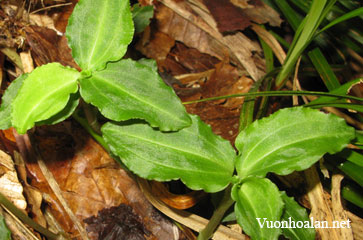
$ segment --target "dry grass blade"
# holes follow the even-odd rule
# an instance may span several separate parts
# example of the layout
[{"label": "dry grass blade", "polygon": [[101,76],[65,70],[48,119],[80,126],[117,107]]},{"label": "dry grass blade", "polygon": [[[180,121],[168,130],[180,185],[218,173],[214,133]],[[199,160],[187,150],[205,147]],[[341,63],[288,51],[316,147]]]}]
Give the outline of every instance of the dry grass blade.
[{"label": "dry grass blade", "polygon": [[265,29],[256,24],[252,24],[251,27],[259,37],[265,41],[272,50],[277,58],[282,65],[286,57],[286,53],[285,52],[279,43],[274,36]]},{"label": "dry grass blade", "polygon": [[9,210],[5,208],[3,209],[7,212],[2,212],[2,207],[0,207],[0,214],[3,214],[6,222],[7,226],[10,230],[11,231],[14,238],[12,239],[24,239],[35,240],[39,240],[30,229],[29,229],[15,216]]}]

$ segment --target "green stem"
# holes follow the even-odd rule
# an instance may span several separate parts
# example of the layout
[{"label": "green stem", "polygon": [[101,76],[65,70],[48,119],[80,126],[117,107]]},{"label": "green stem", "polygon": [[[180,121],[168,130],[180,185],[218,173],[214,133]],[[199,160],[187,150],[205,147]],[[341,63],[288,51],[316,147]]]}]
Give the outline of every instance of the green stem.
[{"label": "green stem", "polygon": [[110,149],[108,145],[104,140],[102,136],[97,133],[94,130],[90,125],[88,121],[84,118],[79,115],[79,110],[76,110],[72,115],[75,120],[82,125],[89,134],[107,151],[110,152]]},{"label": "green stem", "polygon": [[363,101],[363,98],[356,97],[347,95],[342,95],[329,93],[325,92],[309,91],[264,91],[262,92],[253,92],[227,95],[196,100],[185,102],[183,102],[184,105],[189,104],[197,103],[201,102],[217,100],[224,99],[239,97],[250,97],[255,96],[253,97],[270,96],[289,96],[293,95],[302,96],[319,96],[332,97],[337,98],[354,100],[359,101]]},{"label": "green stem", "polygon": [[214,212],[211,218],[206,226],[199,234],[197,239],[200,240],[207,240],[211,238],[212,237],[215,230],[217,228],[226,212],[232,205],[234,202],[231,198],[231,189],[232,185],[230,185],[224,191],[223,197],[219,205],[215,211]]},{"label": "green stem", "polygon": [[97,118],[97,114],[94,108],[92,108],[89,104],[85,103],[81,98],[81,104],[84,111],[85,116],[89,126],[91,127],[93,131],[99,135],[101,134],[100,128],[101,128]]},{"label": "green stem", "polygon": [[55,234],[47,229],[45,228],[44,228],[29,217],[20,210],[11,202],[1,193],[0,194],[0,203],[24,223],[26,224],[37,231],[45,236],[49,239],[59,239],[57,238],[61,236],[56,234]]}]

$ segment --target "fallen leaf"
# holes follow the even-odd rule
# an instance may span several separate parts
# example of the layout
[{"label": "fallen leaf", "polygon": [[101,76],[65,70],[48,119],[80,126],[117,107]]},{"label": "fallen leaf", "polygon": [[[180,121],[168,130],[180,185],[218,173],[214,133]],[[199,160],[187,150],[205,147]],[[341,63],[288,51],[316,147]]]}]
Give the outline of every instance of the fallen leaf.
[{"label": "fallen leaf", "polygon": [[44,27],[32,26],[28,26],[26,30],[27,41],[31,48],[31,52],[37,67],[51,62],[58,62],[65,66],[70,66],[79,70],[80,70],[79,66],[75,62],[72,57],[71,53],[71,49],[69,47],[65,36],[60,36],[53,30]]},{"label": "fallen leaf", "polygon": [[[140,191],[132,176],[127,172],[105,152],[105,150],[101,147],[82,130],[78,126],[68,122],[52,126],[45,126],[41,127],[35,132],[34,139],[38,146],[41,155],[50,171],[59,185],[62,194],[71,210],[81,222],[85,219],[97,215],[99,211],[123,204],[129,205],[140,218],[148,231],[150,231],[151,238],[162,239],[174,239],[175,227],[172,223],[160,215],[148,202]],[[78,233],[75,229],[72,222],[66,214],[47,184],[47,182],[38,166],[38,164],[27,159],[26,166],[30,174],[31,184],[49,196],[46,199],[52,213],[65,230],[70,233],[71,237],[77,237]],[[179,233],[181,238],[183,233]],[[23,151],[22,155],[26,155]]]},{"label": "fallen leaf", "polygon": [[243,30],[251,24],[251,20],[245,13],[242,9],[235,6],[228,0],[221,0],[217,1],[211,0],[203,0],[204,4],[205,4],[217,23],[218,29],[221,33],[228,32],[232,32],[238,30]]},{"label": "fallen leaf", "polygon": [[16,206],[20,209],[25,210],[27,206],[26,200],[25,199],[23,195],[23,188],[18,179],[16,171],[14,165],[14,163],[10,156],[0,150],[0,192],[6,197]]},{"label": "fallen leaf", "polygon": [[221,60],[227,56],[236,64],[247,71],[250,76],[256,81],[264,75],[264,61],[262,57],[262,51],[258,43],[254,42],[250,39],[240,32],[232,35],[223,36],[217,29],[213,19],[208,13],[204,5],[196,0],[192,3],[188,1],[177,2],[172,0],[160,0],[161,4],[156,4],[155,17],[158,30],[167,34],[176,40],[180,41],[189,47],[197,49],[201,52],[214,56]]},{"label": "fallen leaf", "polygon": [[175,44],[175,40],[167,35],[167,34],[160,32],[153,32],[151,36],[150,30],[148,27],[147,29],[143,34],[142,38],[138,43],[136,46],[136,49],[149,58],[152,58],[157,61],[158,65],[159,66],[163,66],[166,58],[171,49],[174,45]]},{"label": "fallen leaf", "polygon": [[93,216],[84,220],[87,225],[87,231],[95,233],[97,235],[97,239],[119,239],[130,240],[128,239],[137,240],[147,240],[144,236],[150,235],[150,233],[145,227],[142,223],[138,215],[135,214],[130,206],[123,204],[107,209],[103,209],[99,212],[97,216]]}]

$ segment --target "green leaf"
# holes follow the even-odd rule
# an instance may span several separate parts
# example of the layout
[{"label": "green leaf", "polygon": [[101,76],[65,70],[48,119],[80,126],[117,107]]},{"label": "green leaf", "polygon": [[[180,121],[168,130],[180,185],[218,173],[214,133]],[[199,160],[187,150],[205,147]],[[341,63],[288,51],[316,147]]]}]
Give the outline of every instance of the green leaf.
[{"label": "green leaf", "polygon": [[12,124],[11,121],[11,117],[12,103],[23,83],[23,81],[27,78],[28,74],[23,74],[13,81],[6,90],[2,98],[2,100],[0,110],[0,129],[4,130],[10,128]]},{"label": "green leaf", "polygon": [[102,1],[96,0],[80,0],[75,7],[71,16],[68,21],[68,25],[66,31],[66,35],[68,39],[68,43],[72,50],[72,56],[80,67],[84,70],[92,71],[104,69],[108,61],[116,61],[122,58],[126,52],[127,48],[133,37],[134,30],[131,11],[128,0],[106,0]]},{"label": "green leaf", "polygon": [[135,33],[139,33],[143,31],[150,23],[150,20],[153,16],[153,6],[139,6],[141,5],[137,3],[133,5],[132,10],[132,15],[134,23],[135,29]]},{"label": "green leaf", "polygon": [[153,59],[142,58],[137,61],[137,62],[141,64],[151,68],[153,70],[151,71],[157,72],[158,70],[157,64],[155,60]]},{"label": "green leaf", "polygon": [[51,63],[37,68],[31,73],[28,76],[24,82],[12,104],[12,124],[21,135],[29,129],[33,127],[36,122],[49,119],[64,109],[68,102],[71,93],[75,93],[78,89],[77,80],[80,75],[80,73],[74,69],[60,65],[59,63]]},{"label": "green leaf", "polygon": [[[303,222],[306,227],[305,223],[311,225],[305,208],[301,207],[292,197],[288,197],[284,191],[280,194],[285,205],[284,210],[281,221],[286,221],[286,223],[293,223],[295,224],[299,222]],[[294,228],[283,227],[282,232],[284,236],[292,240],[315,240],[315,228],[305,228],[307,227],[300,228],[295,226],[291,224]]]},{"label": "green leaf", "polygon": [[177,132],[172,132],[164,133],[152,128],[147,124],[141,122],[131,123],[106,123],[101,129],[105,140],[110,147],[112,152],[119,156],[124,164],[134,173],[143,178],[164,181],[180,179],[190,188],[196,190],[202,189],[208,192],[214,192],[221,191],[230,183],[234,169],[235,152],[229,142],[214,134],[209,126],[200,120],[199,116],[192,116],[193,124],[189,127],[183,129]]},{"label": "green leaf", "polygon": [[273,226],[270,221],[279,221],[282,214],[284,204],[281,198],[280,193],[275,184],[268,179],[250,178],[240,186],[236,185],[232,188],[232,198],[236,201],[235,210],[237,221],[248,235],[254,240],[272,240],[277,239],[280,234],[281,229]]},{"label": "green leaf", "polygon": [[331,114],[327,114],[309,108],[295,107],[280,110],[267,118],[261,119],[251,124],[242,132],[238,136],[236,140],[236,146],[240,153],[236,162],[236,167],[238,175],[243,178],[250,176],[259,176],[264,177],[268,171],[283,175],[289,174],[293,171],[298,171],[306,169],[321,158],[327,152],[332,154],[341,151],[355,136],[355,132],[353,128],[346,125],[345,120]]},{"label": "green leaf", "polygon": [[3,240],[10,240],[11,238],[11,233],[9,229],[7,228],[4,217],[1,214],[0,216],[0,239]]},{"label": "green leaf", "polygon": [[128,59],[113,63],[109,63],[106,69],[100,72],[96,72],[89,78],[80,79],[81,95],[86,102],[98,107],[102,114],[106,117],[112,120],[119,121],[137,118],[145,119],[152,127],[159,127],[161,131],[174,131],[190,125],[191,121],[179,99],[174,93],[172,88],[166,85],[162,80],[158,74],[149,67],[138,63],[132,60]]},{"label": "green leaf", "polygon": [[80,96],[78,92],[77,93],[71,94],[67,104],[64,108],[64,109],[57,113],[57,114],[46,120],[41,121],[36,123],[37,126],[44,125],[53,125],[63,121],[72,115],[75,110],[79,104],[79,100]]},{"label": "green leaf", "polygon": [[315,33],[321,21],[325,16],[326,12],[330,6],[329,1],[326,7],[326,0],[313,0],[311,4],[310,9],[308,13],[304,19],[300,24],[296,32],[294,37],[293,42],[288,52],[283,66],[276,79],[275,85],[280,88],[284,83],[289,75],[293,70],[296,63],[298,59],[307,46],[312,40]]}]

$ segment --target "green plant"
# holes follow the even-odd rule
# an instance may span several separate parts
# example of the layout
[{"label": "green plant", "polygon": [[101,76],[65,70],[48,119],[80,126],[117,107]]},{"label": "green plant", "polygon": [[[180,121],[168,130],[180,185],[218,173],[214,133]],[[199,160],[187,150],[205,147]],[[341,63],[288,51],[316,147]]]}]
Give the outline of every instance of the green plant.
[{"label": "green plant", "polygon": [[[131,171],[143,178],[164,181],[179,179],[192,189],[210,192],[218,192],[224,190],[224,196],[209,224],[200,234],[199,239],[208,239],[228,208],[235,202],[235,212],[239,223],[253,239],[276,239],[281,234],[280,229],[259,227],[257,218],[275,221],[291,217],[295,220],[307,220],[307,215],[298,204],[279,191],[276,185],[266,178],[266,174],[270,172],[282,175],[306,169],[316,162],[327,152],[332,154],[341,151],[355,136],[354,128],[347,126],[343,119],[308,108],[299,107],[280,110],[269,117],[247,124],[236,140],[237,155],[230,143],[213,133],[210,128],[196,116],[187,114],[183,106],[171,88],[165,85],[157,73],[155,62],[143,59],[137,62],[129,59],[122,59],[133,36],[134,30],[131,11],[128,1],[114,0],[100,2],[95,0],[80,0],[76,6],[69,21],[66,33],[73,57],[82,70],[81,72],[57,63],[52,63],[36,68],[32,73],[22,75],[11,84],[4,94],[0,111],[0,130],[13,126],[19,133],[23,134],[35,125],[59,123],[72,115],[83,125],[108,149],[118,156]],[[77,109],[80,98],[97,108],[102,115],[110,121],[101,127],[102,137],[97,134],[98,129],[93,130]],[[314,232],[310,229],[289,229],[283,232],[287,236],[296,235],[305,239],[314,239]],[[83,105],[85,114],[93,115],[88,105]]]}]

